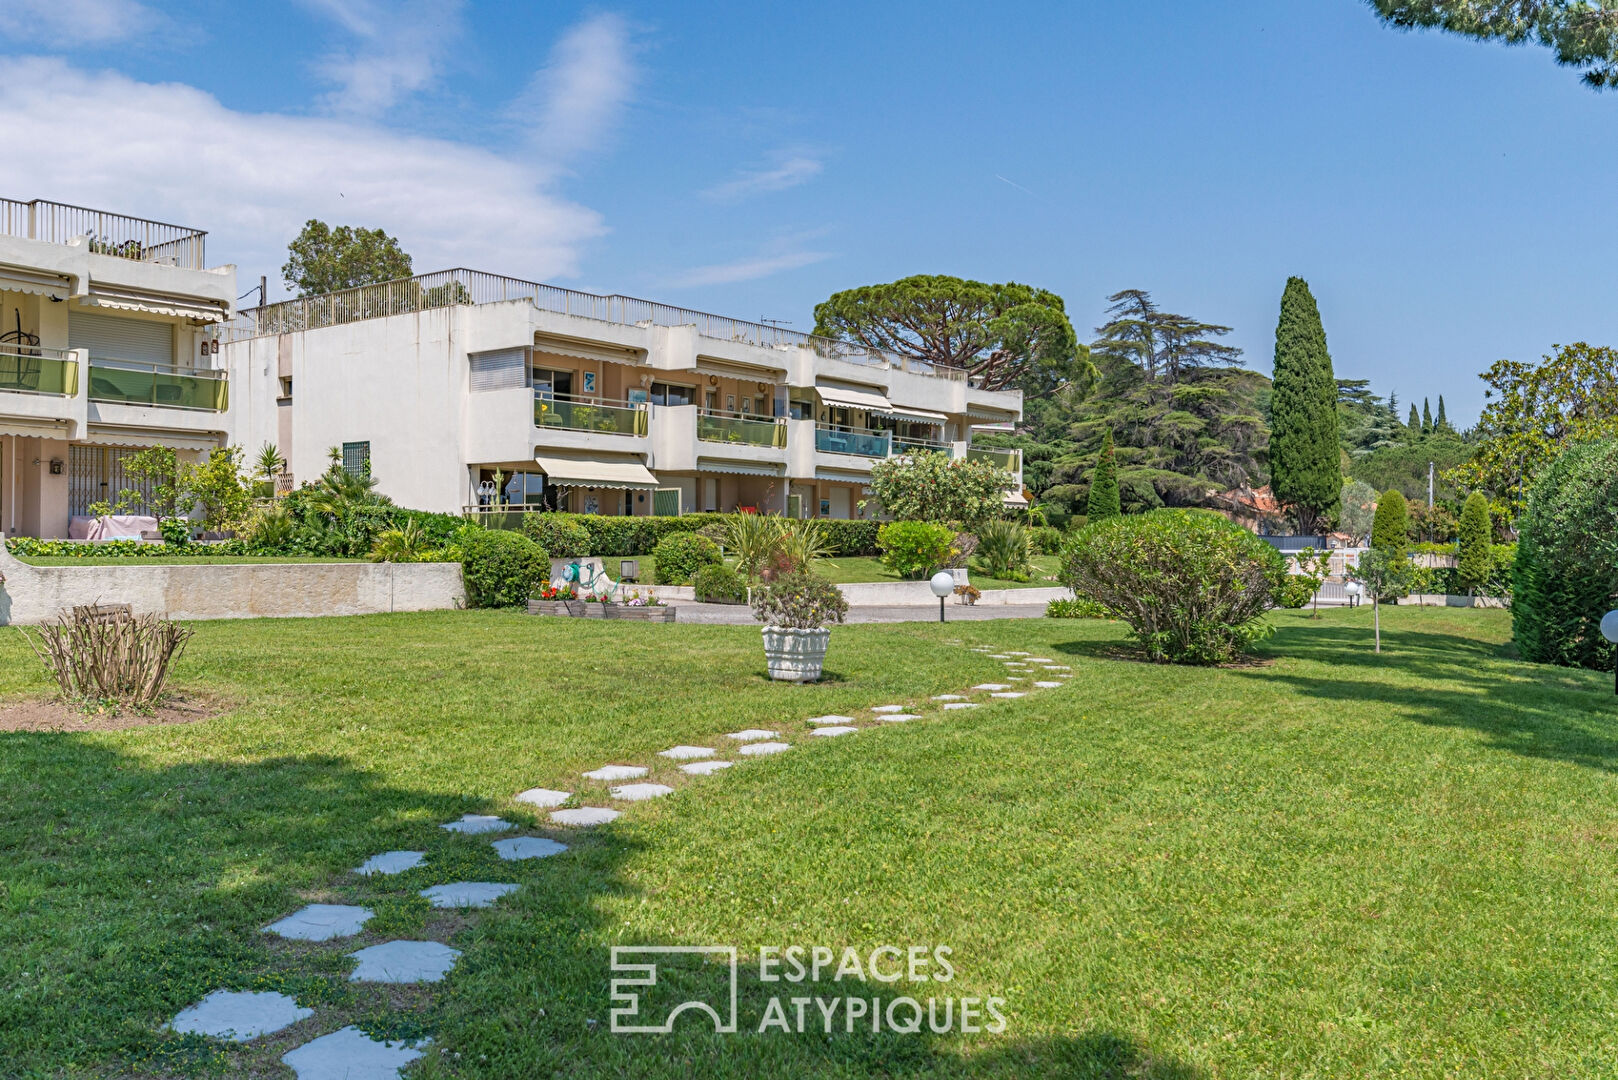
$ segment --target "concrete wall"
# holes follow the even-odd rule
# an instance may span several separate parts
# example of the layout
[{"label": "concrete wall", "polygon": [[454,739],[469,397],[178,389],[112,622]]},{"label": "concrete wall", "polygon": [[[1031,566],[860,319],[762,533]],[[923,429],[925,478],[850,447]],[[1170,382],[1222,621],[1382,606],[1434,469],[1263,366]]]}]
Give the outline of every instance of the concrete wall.
[{"label": "concrete wall", "polygon": [[[850,606],[937,606],[938,598],[933,595],[926,581],[839,584],[839,588]],[[983,590],[976,606],[998,606],[1022,604],[1044,604],[1054,599],[1071,599],[1073,594],[1067,587],[1031,587],[1019,589],[999,589]],[[668,602],[695,600],[694,588],[690,586],[666,586],[630,584],[622,587],[628,591],[655,592],[658,597]],[[959,603],[958,598],[951,596],[948,601],[952,605]]]},{"label": "concrete wall", "polygon": [[130,604],[136,613],[157,613],[180,619],[351,615],[464,607],[465,595],[459,563],[392,564],[332,563],[153,565],[132,560],[130,566],[40,567],[27,565],[0,549],[0,571],[6,579],[0,590],[0,625],[37,623],[52,618],[65,608],[98,602]]}]

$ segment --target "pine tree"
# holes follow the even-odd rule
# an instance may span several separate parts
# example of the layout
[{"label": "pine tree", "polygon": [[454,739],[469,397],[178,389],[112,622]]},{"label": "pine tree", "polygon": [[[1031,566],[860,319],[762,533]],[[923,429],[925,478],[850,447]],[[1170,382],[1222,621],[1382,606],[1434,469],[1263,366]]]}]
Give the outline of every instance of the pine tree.
[{"label": "pine tree", "polygon": [[1421,434],[1426,435],[1430,435],[1433,430],[1433,424],[1428,399],[1424,398],[1423,403],[1421,422]]},{"label": "pine tree", "polygon": [[1408,420],[1406,425],[1408,430],[1411,435],[1419,435],[1421,432],[1421,423],[1419,414],[1416,405],[1412,402],[1410,408]]},{"label": "pine tree", "polygon": [[1492,549],[1492,529],[1487,500],[1482,493],[1474,491],[1465,501],[1459,523],[1458,540],[1458,580],[1471,594],[1486,585],[1490,574]]},{"label": "pine tree", "polygon": [[1272,433],[1270,443],[1271,485],[1276,499],[1295,513],[1301,533],[1311,533],[1330,523],[1340,508],[1342,484],[1338,427],[1337,388],[1324,331],[1315,300],[1303,278],[1289,277],[1284,290],[1276,335],[1273,372]]},{"label": "pine tree", "polygon": [[1113,433],[1108,429],[1105,434],[1099,457],[1093,475],[1086,502],[1086,515],[1088,524],[1121,515],[1121,504],[1116,469]]},{"label": "pine tree", "polygon": [[1399,489],[1389,489],[1379,497],[1374,515],[1371,537],[1371,547],[1403,555],[1408,550],[1410,525],[1407,501]]},{"label": "pine tree", "polygon": [[1438,406],[1434,422],[1434,431],[1446,431],[1450,430],[1450,426],[1447,420],[1446,413],[1445,402],[1441,393],[1438,398]]}]

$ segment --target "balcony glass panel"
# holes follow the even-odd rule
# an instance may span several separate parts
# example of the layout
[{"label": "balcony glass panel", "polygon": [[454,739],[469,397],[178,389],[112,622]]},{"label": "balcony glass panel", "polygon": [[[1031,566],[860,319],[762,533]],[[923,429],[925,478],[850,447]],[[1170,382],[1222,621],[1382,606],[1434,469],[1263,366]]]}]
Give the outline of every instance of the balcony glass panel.
[{"label": "balcony glass panel", "polygon": [[890,432],[846,431],[822,427],[816,427],[816,449],[822,452],[848,454],[879,458],[889,457]]},{"label": "balcony glass panel", "polygon": [[774,421],[704,413],[699,413],[697,423],[697,438],[702,441],[736,444],[764,447],[785,447],[785,426]]},{"label": "balcony glass panel", "polygon": [[1001,469],[1013,472],[1018,471],[1020,460],[1020,451],[1013,449],[979,448],[973,447],[967,449],[967,459],[972,460],[980,460],[987,461]]},{"label": "balcony glass panel", "polygon": [[91,362],[89,378],[89,396],[91,400],[224,412],[228,406],[228,383],[221,373],[219,377],[197,374],[185,374],[151,365],[120,362],[117,367]]},{"label": "balcony glass panel", "polygon": [[55,395],[72,396],[78,392],[78,366],[75,361],[52,355],[50,350],[27,346],[21,347],[0,345],[0,391],[22,392]]},{"label": "balcony glass panel", "polygon": [[617,403],[577,401],[554,395],[542,396],[536,395],[535,408],[535,424],[539,427],[638,436],[646,436],[648,428],[646,410],[626,403]]},{"label": "balcony glass panel", "polygon": [[942,442],[901,436],[895,438],[893,442],[895,454],[910,454],[924,452],[938,452],[949,453],[951,448],[949,444]]}]

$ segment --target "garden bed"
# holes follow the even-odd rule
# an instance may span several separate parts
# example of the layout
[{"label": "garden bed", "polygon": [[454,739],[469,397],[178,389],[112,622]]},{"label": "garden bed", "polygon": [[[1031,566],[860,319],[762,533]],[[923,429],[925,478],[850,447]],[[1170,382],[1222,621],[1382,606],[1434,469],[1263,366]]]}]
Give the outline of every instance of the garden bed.
[{"label": "garden bed", "polygon": [[528,602],[527,610],[530,615],[555,615],[575,617],[670,623],[676,622],[676,608],[666,605],[636,605],[569,600],[547,600],[533,599]]}]

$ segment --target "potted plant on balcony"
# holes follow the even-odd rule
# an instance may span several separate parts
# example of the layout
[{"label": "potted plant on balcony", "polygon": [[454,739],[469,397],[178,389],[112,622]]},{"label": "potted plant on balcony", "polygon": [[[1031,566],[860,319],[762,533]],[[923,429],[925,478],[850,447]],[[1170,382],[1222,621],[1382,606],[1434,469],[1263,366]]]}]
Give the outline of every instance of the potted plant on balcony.
[{"label": "potted plant on balcony", "polygon": [[837,587],[823,578],[800,568],[781,576],[753,592],[751,603],[754,614],[768,625],[761,630],[770,677],[779,681],[808,682],[820,679],[831,632],[826,623],[843,623],[848,609],[847,601]]}]

